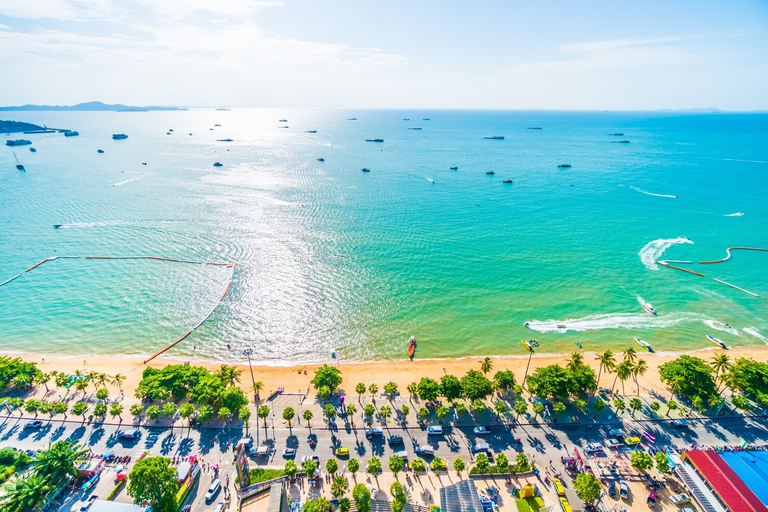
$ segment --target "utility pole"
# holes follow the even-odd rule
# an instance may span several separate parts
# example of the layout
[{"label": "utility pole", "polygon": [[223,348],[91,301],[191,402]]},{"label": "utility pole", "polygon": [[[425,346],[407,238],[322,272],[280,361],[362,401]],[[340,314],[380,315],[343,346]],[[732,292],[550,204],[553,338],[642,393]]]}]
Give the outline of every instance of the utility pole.
[{"label": "utility pole", "polygon": [[243,353],[248,359],[249,368],[252,379],[253,387],[252,389],[254,393],[254,402],[256,405],[258,396],[255,387],[255,378],[253,373],[251,361],[250,357],[253,353],[253,348],[248,348],[244,350],[243,349]]}]

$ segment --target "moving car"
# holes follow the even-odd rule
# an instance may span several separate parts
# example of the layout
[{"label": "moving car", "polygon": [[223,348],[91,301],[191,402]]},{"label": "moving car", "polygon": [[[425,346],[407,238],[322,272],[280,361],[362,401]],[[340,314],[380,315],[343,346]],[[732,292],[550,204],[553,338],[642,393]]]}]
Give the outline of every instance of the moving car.
[{"label": "moving car", "polygon": [[24,428],[27,429],[38,429],[42,427],[44,423],[40,420],[36,419],[37,420],[31,420],[25,423]]},{"label": "moving car", "polygon": [[634,436],[630,437],[626,437],[625,442],[626,444],[631,446],[639,444],[642,440],[638,437]]},{"label": "moving car", "polygon": [[205,496],[205,501],[210,502],[217,495],[221,488],[221,482],[219,479],[215,479],[211,484]]},{"label": "moving car", "polygon": [[489,429],[484,426],[478,426],[473,429],[474,434],[479,435],[485,435],[490,433]]},{"label": "moving car", "polygon": [[442,435],[443,431],[442,426],[428,426],[427,429],[427,435]]},{"label": "moving car", "polygon": [[302,457],[301,461],[302,465],[305,462],[310,461],[314,461],[318,466],[319,468],[320,461],[319,457],[316,455],[310,455]]},{"label": "moving car", "polygon": [[374,427],[366,431],[366,438],[371,439],[375,437],[383,436],[383,431],[381,427]]},{"label": "moving car", "polygon": [[685,419],[678,419],[673,421],[669,424],[674,428],[682,428],[689,427],[690,425],[689,421]]},{"label": "moving car", "polygon": [[394,435],[389,438],[388,443],[390,446],[395,445],[399,445],[404,444],[404,441],[402,436],[396,435]]},{"label": "moving car", "polygon": [[616,438],[620,438],[624,436],[624,431],[621,429],[613,429],[609,431],[608,436],[609,437]]},{"label": "moving car", "polygon": [[604,447],[599,443],[588,443],[584,448],[585,453],[596,453],[604,451]]},{"label": "moving car", "polygon": [[621,443],[615,439],[611,438],[607,439],[606,438],[605,444],[608,448],[615,449],[620,447]]},{"label": "moving car", "polygon": [[80,512],[84,512],[87,511],[98,498],[98,496],[96,495],[91,495],[88,499],[80,508]]},{"label": "moving car", "polygon": [[561,480],[558,478],[553,478],[553,484],[555,489],[558,496],[564,496],[565,494],[565,489],[563,485]]},{"label": "moving car", "polygon": [[616,498],[617,496],[617,489],[615,481],[612,480],[608,482],[608,493],[612,498]]},{"label": "moving car", "polygon": [[567,499],[563,497],[560,497],[559,501],[563,512],[572,512],[572,509]]},{"label": "moving car", "polygon": [[474,453],[485,452],[489,452],[490,451],[490,447],[488,443],[483,442],[479,442],[470,449]]},{"label": "moving car", "polygon": [[296,455],[296,449],[292,448],[287,448],[283,450],[282,454],[283,458],[294,458]]},{"label": "moving car", "polygon": [[624,479],[619,482],[620,494],[623,499],[627,499],[629,496],[629,488],[627,483]]},{"label": "moving car", "polygon": [[131,429],[123,431],[122,431],[118,433],[118,438],[121,439],[136,439],[141,436],[140,435],[140,431],[137,429]]},{"label": "moving car", "polygon": [[345,447],[338,447],[340,448],[336,448],[334,452],[335,456],[340,457],[345,457],[349,455],[349,449]]},{"label": "moving car", "polygon": [[428,455],[434,455],[434,450],[431,446],[425,445],[427,446],[419,446],[415,448],[415,453],[419,454]]}]

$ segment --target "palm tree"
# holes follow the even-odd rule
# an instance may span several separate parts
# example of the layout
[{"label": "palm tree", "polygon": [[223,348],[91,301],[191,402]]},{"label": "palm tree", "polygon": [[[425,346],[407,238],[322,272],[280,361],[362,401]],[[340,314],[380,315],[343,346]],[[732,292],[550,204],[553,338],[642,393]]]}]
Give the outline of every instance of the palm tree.
[{"label": "palm tree", "polygon": [[379,412],[379,415],[385,427],[388,428],[387,422],[388,416],[389,418],[392,414],[392,410],[390,406],[382,406]]},{"label": "palm tree", "polygon": [[216,373],[216,374],[221,380],[225,387],[235,386],[236,384],[240,382],[240,375],[242,374],[242,370],[229,366],[223,363],[220,368]]},{"label": "palm tree", "polygon": [[613,352],[608,350],[598,355],[595,359],[599,364],[599,370],[597,380],[599,386],[600,377],[603,370],[604,370],[608,373],[612,371],[615,368],[616,364],[615,358]]},{"label": "palm tree", "polygon": [[575,351],[571,354],[571,358],[567,362],[566,367],[570,370],[574,370],[583,364],[584,359],[582,353]]},{"label": "palm tree", "polygon": [[486,357],[481,361],[480,362],[480,368],[483,374],[486,375],[493,369],[493,365],[490,357]]},{"label": "palm tree", "polygon": [[81,449],[79,443],[69,440],[62,440],[49,445],[48,449],[38,451],[35,458],[32,463],[32,468],[35,474],[49,479],[54,484],[60,484],[69,476],[76,477],[78,474],[76,464],[77,461],[83,458],[87,450]]},{"label": "palm tree", "polygon": [[34,510],[38,510],[43,506],[54,487],[47,479],[39,475],[33,475],[15,479],[11,484],[4,486],[4,494],[0,503],[0,509],[9,512],[24,512]]},{"label": "palm tree", "polygon": [[96,375],[95,379],[96,387],[99,388],[105,387],[106,383],[111,380],[105,373],[100,373]]},{"label": "palm tree", "polygon": [[637,358],[637,354],[636,350],[632,347],[629,347],[622,353],[623,357],[623,361],[629,361],[630,363],[634,363],[635,359]]},{"label": "palm tree", "polygon": [[640,393],[640,389],[638,381],[638,377],[644,375],[648,370],[648,366],[646,361],[642,359],[639,359],[632,368],[632,375],[635,381],[637,387],[637,391],[638,397]]},{"label": "palm tree", "polygon": [[126,378],[124,375],[117,373],[112,379],[112,383],[117,386],[118,386],[120,392],[122,392],[122,383],[125,382]]},{"label": "palm tree", "polygon": [[32,380],[34,384],[42,384],[45,386],[46,392],[50,391],[47,384],[52,379],[52,374],[48,373],[40,372],[34,376]]},{"label": "palm tree", "polygon": [[729,357],[726,353],[722,353],[716,355],[712,357],[709,364],[716,371],[715,378],[716,382],[721,374],[720,381],[723,382],[723,377],[729,372],[733,365],[732,364]]},{"label": "palm tree", "polygon": [[252,386],[254,392],[256,396],[260,398],[260,393],[262,389],[263,391],[264,385],[262,381],[261,381],[256,381]]},{"label": "palm tree", "polygon": [[612,389],[615,388],[616,380],[619,379],[622,381],[622,394],[624,394],[624,381],[628,379],[632,374],[632,370],[633,366],[630,362],[625,360],[616,367],[616,377],[613,384]]}]

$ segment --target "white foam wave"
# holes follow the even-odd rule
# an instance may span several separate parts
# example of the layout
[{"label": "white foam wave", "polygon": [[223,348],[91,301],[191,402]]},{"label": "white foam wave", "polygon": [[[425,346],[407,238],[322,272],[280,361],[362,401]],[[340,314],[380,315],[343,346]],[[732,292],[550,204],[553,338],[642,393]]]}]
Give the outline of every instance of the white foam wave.
[{"label": "white foam wave", "polygon": [[692,241],[685,237],[680,237],[673,239],[658,239],[648,243],[640,250],[639,255],[642,262],[648,269],[654,270],[658,270],[658,267],[655,262],[659,260],[667,249],[673,245],[680,244],[693,244]]},{"label": "white foam wave", "polygon": [[706,320],[706,317],[697,314],[683,313],[675,313],[661,317],[644,314],[624,313],[593,315],[577,319],[534,321],[527,322],[527,328],[543,333],[572,331],[581,332],[590,330],[667,328],[683,322],[698,321]]},{"label": "white foam wave", "polygon": [[741,335],[738,330],[731,327],[727,327],[724,323],[718,321],[712,320],[705,320],[704,323],[711,328],[717,330],[725,332],[739,336]]},{"label": "white foam wave", "polygon": [[735,212],[737,213],[727,214],[724,216],[731,217],[735,217],[742,216],[745,214],[742,212]]},{"label": "white foam wave", "polygon": [[116,183],[113,184],[113,186],[121,186],[129,183],[132,182],[140,180],[143,177],[139,176],[135,176],[126,180]]},{"label": "white foam wave", "polygon": [[658,194],[645,191],[637,187],[629,185],[631,189],[646,195],[665,198],[677,198],[678,196],[676,195]]},{"label": "white foam wave", "polygon": [[767,338],[761,334],[759,332],[756,328],[752,327],[748,327],[743,329],[744,331],[745,332],[757,338],[766,343],[768,343],[768,338]]}]

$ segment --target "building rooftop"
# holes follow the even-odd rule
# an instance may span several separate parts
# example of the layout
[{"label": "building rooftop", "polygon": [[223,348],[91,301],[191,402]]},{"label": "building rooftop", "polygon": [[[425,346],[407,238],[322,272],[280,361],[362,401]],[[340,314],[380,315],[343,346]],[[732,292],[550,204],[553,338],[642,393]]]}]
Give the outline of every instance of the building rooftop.
[{"label": "building rooftop", "polygon": [[690,461],[723,503],[731,510],[735,512],[766,512],[766,507],[756,495],[719,454],[715,452],[693,450],[683,453],[681,460]]}]

